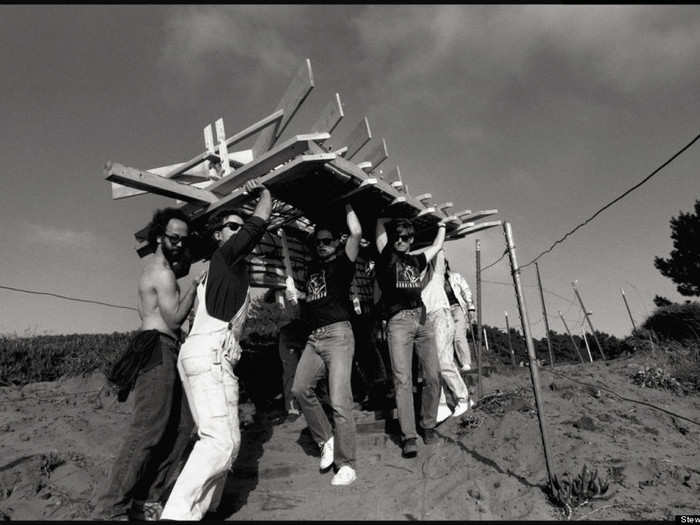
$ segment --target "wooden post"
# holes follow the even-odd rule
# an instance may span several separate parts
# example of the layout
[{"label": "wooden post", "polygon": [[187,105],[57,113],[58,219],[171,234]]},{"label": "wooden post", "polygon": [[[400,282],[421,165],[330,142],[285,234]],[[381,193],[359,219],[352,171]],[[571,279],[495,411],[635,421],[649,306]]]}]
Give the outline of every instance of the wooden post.
[{"label": "wooden post", "polygon": [[581,363],[585,363],[583,357],[575,340],[569,329],[565,319],[564,318],[560,310],[558,313],[571,340],[572,344],[578,355],[581,362]]},{"label": "wooden post", "polygon": [[624,289],[620,288],[623,300],[625,305],[633,327],[633,330],[636,331],[637,329],[635,322],[631,313],[630,306],[629,308],[628,302],[625,295]]},{"label": "wooden post", "polygon": [[289,290],[291,296],[290,301],[292,305],[296,305],[298,301],[297,296],[297,292],[293,276],[293,272],[287,239],[283,228],[278,228],[278,234],[281,239],[283,260],[285,269],[286,277],[285,281],[287,290]]},{"label": "wooden post", "polygon": [[482,396],[481,367],[481,354],[482,336],[481,332],[482,328],[482,315],[481,292],[481,265],[480,240],[476,238],[475,244],[476,270],[477,318],[477,343],[476,348],[477,370],[477,385],[478,399],[480,400]]},{"label": "wooden post", "polygon": [[490,350],[488,342],[487,334],[485,328],[486,327],[482,327],[483,337],[483,339],[485,343],[485,348],[487,353],[490,353]]},{"label": "wooden post", "polygon": [[508,315],[507,311],[504,311],[505,315],[506,329],[508,345],[509,350],[511,357],[512,362],[512,366],[515,367],[517,366],[515,358],[514,351],[512,345],[510,330],[509,324]]},{"label": "wooden post", "polygon": [[576,284],[577,280],[571,283],[573,287],[589,327],[592,335],[595,341],[603,360],[607,359],[600,344],[598,340],[588,312],[585,307],[579,292],[577,289]]},{"label": "wooden post", "polygon": [[588,343],[585,331],[585,330],[582,326],[582,334],[585,344],[588,354],[590,362],[592,363],[593,362],[592,355],[590,349],[589,343]]},{"label": "wooden post", "polygon": [[514,285],[521,321],[523,333],[527,347],[530,369],[541,436],[550,488],[552,488],[553,470],[550,464],[550,457],[546,434],[546,425],[540,393],[540,389],[537,360],[528,322],[527,314],[520,279],[520,270],[518,266],[512,235],[511,226],[509,222],[505,222],[504,227]]},{"label": "wooden post", "polygon": [[548,320],[541,279],[538,263],[535,262],[536,271],[541,301],[544,322],[546,334],[546,337],[551,368],[554,368],[554,360],[552,347],[549,334],[550,330]]}]

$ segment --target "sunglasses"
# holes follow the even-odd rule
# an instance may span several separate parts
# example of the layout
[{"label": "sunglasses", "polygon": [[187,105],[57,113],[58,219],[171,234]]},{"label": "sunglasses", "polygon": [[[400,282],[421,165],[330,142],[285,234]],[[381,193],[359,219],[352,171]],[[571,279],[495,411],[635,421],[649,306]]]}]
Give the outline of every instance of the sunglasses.
[{"label": "sunglasses", "polygon": [[331,246],[334,241],[334,239],[330,238],[317,238],[316,240],[316,244],[318,245],[327,246]]},{"label": "sunglasses", "polygon": [[409,242],[412,238],[413,240],[413,235],[398,235],[396,240],[395,242],[401,241],[404,242]]},{"label": "sunglasses", "polygon": [[176,245],[180,243],[185,244],[190,240],[190,236],[181,236],[176,234],[172,234],[164,233],[164,235],[171,243],[172,244]]},{"label": "sunglasses", "polygon": [[230,221],[225,223],[224,222],[220,229],[227,227],[233,232],[235,232],[239,230],[242,226],[242,224],[235,222]]}]

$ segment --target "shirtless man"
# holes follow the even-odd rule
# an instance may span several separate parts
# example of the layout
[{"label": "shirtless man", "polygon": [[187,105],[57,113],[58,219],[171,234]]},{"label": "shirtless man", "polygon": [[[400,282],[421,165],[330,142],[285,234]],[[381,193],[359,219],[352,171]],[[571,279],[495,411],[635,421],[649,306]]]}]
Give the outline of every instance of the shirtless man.
[{"label": "shirtless man", "polygon": [[164,503],[184,461],[183,456],[193,430],[193,421],[178,376],[176,364],[179,347],[180,327],[192,307],[197,280],[182,295],[176,279],[186,274],[189,270],[187,243],[189,228],[187,216],[177,209],[168,208],[155,212],[149,230],[149,243],[156,247],[155,253],[146,264],[138,283],[138,309],[142,322],[121,363],[138,363],[133,375],[120,385],[120,400],[124,401],[132,388],[135,393],[134,413],[109,477],[97,500],[92,519],[109,520],[129,520],[133,502],[149,501],[157,516],[160,506]]}]

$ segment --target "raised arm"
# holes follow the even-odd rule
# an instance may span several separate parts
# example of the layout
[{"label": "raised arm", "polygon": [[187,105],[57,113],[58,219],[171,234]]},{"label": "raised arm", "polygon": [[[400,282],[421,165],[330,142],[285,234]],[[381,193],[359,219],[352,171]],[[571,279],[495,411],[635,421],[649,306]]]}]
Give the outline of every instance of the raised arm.
[{"label": "raised arm", "polygon": [[433,244],[425,249],[424,253],[427,261],[430,262],[443,247],[445,237],[446,225],[445,221],[441,221],[438,225],[438,232],[433,242]]},{"label": "raised arm", "polygon": [[362,229],[358,218],[354,210],[350,204],[346,204],[345,208],[346,210],[346,218],[349,231],[349,236],[345,245],[345,251],[349,260],[353,262],[356,260],[359,253],[361,237],[362,237]]},{"label": "raised arm", "polygon": [[192,286],[181,296],[174,274],[171,270],[164,270],[158,271],[153,277],[153,286],[156,291],[159,311],[163,319],[171,330],[177,331],[180,327],[190,311],[195,297],[195,291],[199,280],[194,280]]},{"label": "raised arm", "polygon": [[391,220],[391,218],[381,217],[377,219],[375,237],[376,235],[376,245],[378,253],[382,253],[388,242],[388,238],[387,233],[385,228],[385,224]]},{"label": "raised arm", "polygon": [[260,197],[255,209],[253,216],[261,218],[263,221],[268,222],[272,209],[272,198],[269,190],[256,178],[249,181],[244,185],[244,192],[254,195],[258,193]]}]

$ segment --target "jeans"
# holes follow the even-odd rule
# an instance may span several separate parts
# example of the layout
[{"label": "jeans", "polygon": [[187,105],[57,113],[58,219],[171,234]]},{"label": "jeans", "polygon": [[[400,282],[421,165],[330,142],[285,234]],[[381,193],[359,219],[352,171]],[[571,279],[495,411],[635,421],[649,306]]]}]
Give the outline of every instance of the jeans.
[{"label": "jeans", "polygon": [[177,344],[167,336],[161,336],[159,342],[163,362],[138,375],[133,392],[135,399],[134,412],[124,440],[105,485],[99,494],[91,520],[109,520],[128,515],[134,500],[162,501],[168,496],[167,492],[177,476],[184,462],[186,449],[190,443],[193,429],[193,419],[176,372]]},{"label": "jeans", "polygon": [[404,440],[417,437],[416,431],[413,396],[412,363],[414,347],[423,372],[423,382],[420,417],[420,424],[423,429],[431,429],[435,427],[440,391],[439,363],[433,330],[422,308],[398,311],[388,322],[387,333],[399,422]]},{"label": "jeans", "polygon": [[455,326],[454,349],[458,360],[462,367],[470,370],[472,361],[470,349],[467,338],[467,322],[464,311],[462,309],[459,304],[451,306],[451,311]]},{"label": "jeans", "polygon": [[286,412],[298,405],[292,393],[292,387],[295,374],[301,352],[305,345],[305,339],[299,339],[298,330],[288,324],[280,329],[278,349],[283,371],[282,375],[284,402],[284,407]]},{"label": "jeans", "polygon": [[[468,400],[468,390],[455,364],[454,357],[454,348],[455,326],[452,315],[448,309],[444,308],[428,314],[428,321],[433,327],[438,354],[438,358],[440,366],[440,376],[442,381],[443,389],[446,387],[455,403],[464,402]],[[445,402],[445,393],[441,390],[440,400],[441,404]]]},{"label": "jeans", "polygon": [[314,440],[320,445],[333,436],[331,425],[314,390],[315,384],[328,373],[329,395],[335,429],[334,446],[334,461],[337,467],[344,465],[354,466],[356,453],[355,432],[355,424],[352,411],[353,401],[351,386],[351,378],[354,350],[354,337],[350,322],[342,321],[323,326],[312,331],[299,361],[293,383],[292,392],[298,401]]},{"label": "jeans", "polygon": [[222,347],[226,333],[214,332],[189,336],[182,346],[178,363],[178,368],[185,392],[190,405],[199,436],[182,471],[175,484],[161,516],[162,519],[190,520],[201,520],[208,510],[214,510],[218,507],[229,470],[238,453],[241,441],[238,413],[238,380]]}]

